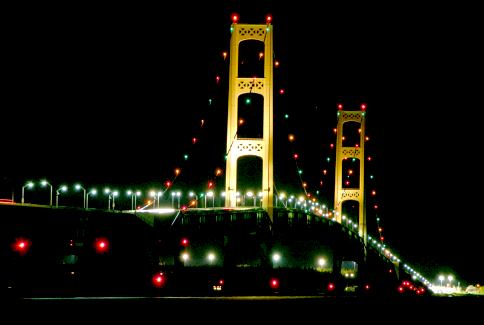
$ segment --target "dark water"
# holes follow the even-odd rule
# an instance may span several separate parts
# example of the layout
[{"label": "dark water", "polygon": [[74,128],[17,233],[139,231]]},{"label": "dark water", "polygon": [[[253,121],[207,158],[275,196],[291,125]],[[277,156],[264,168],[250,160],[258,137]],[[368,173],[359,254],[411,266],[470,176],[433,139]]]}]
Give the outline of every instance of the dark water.
[{"label": "dark water", "polygon": [[114,322],[132,321],[136,324],[169,324],[200,322],[236,324],[242,321],[256,324],[260,322],[281,323],[291,322],[302,323],[308,320],[318,320],[318,323],[336,322],[345,324],[349,321],[360,321],[387,324],[403,321],[414,323],[431,322],[431,324],[479,320],[484,309],[484,296],[444,297],[369,298],[357,297],[292,297],[270,296],[268,297],[168,297],[158,298],[154,297],[104,298],[22,299],[5,302],[4,306],[13,319],[21,323],[30,319],[36,323],[41,320],[68,324],[75,322],[90,324],[94,323],[107,324]]}]

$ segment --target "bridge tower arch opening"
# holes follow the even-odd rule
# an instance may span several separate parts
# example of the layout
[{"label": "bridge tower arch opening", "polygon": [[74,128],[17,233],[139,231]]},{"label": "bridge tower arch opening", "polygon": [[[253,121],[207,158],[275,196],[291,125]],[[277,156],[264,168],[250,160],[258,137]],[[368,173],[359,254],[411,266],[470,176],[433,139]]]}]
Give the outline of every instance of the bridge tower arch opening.
[{"label": "bridge tower arch opening", "polygon": [[[337,125],[336,155],[335,170],[335,184],[334,207],[336,215],[336,221],[342,224],[343,208],[343,202],[348,201],[354,201],[358,202],[358,235],[363,238],[365,245],[367,242],[367,235],[364,182],[364,169],[365,125],[366,112],[363,105],[360,111],[352,111],[339,109],[337,113],[338,120]],[[349,166],[348,161],[358,160],[357,169]],[[356,137],[354,131],[354,123],[359,124]],[[353,174],[353,182],[348,181]],[[357,181],[355,181],[355,175],[357,175]],[[348,135],[344,134],[348,131]]]},{"label": "bridge tower arch opening", "polygon": [[[262,185],[261,194],[262,208],[266,209],[272,221],[273,219],[273,196],[274,192],[273,173],[273,27],[270,23],[266,24],[243,24],[233,23],[231,27],[229,81],[226,161],[225,202],[225,207],[237,207],[237,162],[240,157],[247,156],[256,156],[262,158]],[[240,98],[250,96],[254,94],[260,95],[262,103],[262,135],[256,134],[251,137],[242,137],[239,133],[239,112]],[[257,56],[259,64],[263,64],[263,69],[245,69],[249,61],[245,61],[245,55],[252,55],[252,59]],[[262,45],[263,53],[258,46],[253,47],[253,40]],[[254,75],[248,76],[246,71],[254,71]],[[257,75],[261,70],[264,75]],[[249,46],[240,46],[243,44],[249,44]],[[251,54],[250,48],[255,52]]]}]

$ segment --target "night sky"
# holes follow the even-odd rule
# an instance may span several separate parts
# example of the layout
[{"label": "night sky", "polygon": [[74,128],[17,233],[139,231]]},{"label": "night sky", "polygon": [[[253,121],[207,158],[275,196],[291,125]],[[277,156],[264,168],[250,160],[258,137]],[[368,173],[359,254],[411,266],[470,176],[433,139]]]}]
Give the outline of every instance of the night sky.
[{"label": "night sky", "polygon": [[[452,274],[462,283],[484,283],[483,254],[482,178],[480,117],[483,68],[475,8],[443,6],[429,7],[324,5],[305,1],[289,4],[276,1],[215,1],[179,2],[166,7],[118,6],[15,7],[6,11],[9,17],[3,42],[1,136],[0,193],[7,198],[14,192],[18,202],[21,186],[28,180],[47,178],[55,185],[80,181],[86,186],[139,187],[158,186],[172,178],[174,168],[183,168],[175,183],[182,188],[202,186],[212,179],[216,168],[225,168],[228,60],[223,60],[222,51],[229,51],[231,14],[240,13],[240,23],[264,23],[267,14],[272,14],[274,30],[274,56],[281,64],[274,72],[275,178],[278,189],[291,188],[301,192],[292,153],[299,153],[298,166],[304,170],[302,177],[314,191],[322,179],[321,197],[332,205],[334,165],[324,163],[335,137],[337,103],[351,110],[367,103],[367,152],[374,160],[368,167],[375,175],[375,186],[385,241],[407,262],[433,282],[439,273]],[[224,177],[216,180],[217,189],[223,189]],[[295,134],[296,142],[288,143],[287,134]],[[324,179],[321,170],[326,168],[329,175]],[[275,93],[282,88],[285,95]]]}]

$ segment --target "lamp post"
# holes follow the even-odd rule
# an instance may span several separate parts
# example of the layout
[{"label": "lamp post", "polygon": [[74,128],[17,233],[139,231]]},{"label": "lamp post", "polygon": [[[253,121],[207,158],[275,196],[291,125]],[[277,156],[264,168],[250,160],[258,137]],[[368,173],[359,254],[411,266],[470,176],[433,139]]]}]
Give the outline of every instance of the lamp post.
[{"label": "lamp post", "polygon": [[449,275],[447,279],[448,279],[449,283],[450,288],[451,286],[451,284],[453,280],[453,276],[451,275]]},{"label": "lamp post", "polygon": [[157,201],[157,193],[154,191],[150,191],[150,196],[153,197],[153,208],[156,208],[157,204],[156,205]]},{"label": "lamp post", "polygon": [[89,197],[90,194],[95,195],[97,194],[97,190],[95,189],[93,189],[87,193],[86,196],[86,204],[85,208],[88,209]]},{"label": "lamp post", "polygon": [[285,193],[281,193],[279,196],[279,198],[281,201],[284,207],[287,208],[287,201],[285,201],[286,197],[286,194]]},{"label": "lamp post", "polygon": [[112,208],[114,211],[115,207],[115,197],[119,195],[119,192],[117,191],[112,191],[108,188],[106,188],[104,192],[108,195],[108,210],[111,210],[111,199],[112,201]]},{"label": "lamp post", "polygon": [[177,198],[177,202],[178,206],[177,204],[178,209],[180,208],[180,204],[181,192],[179,191],[175,192],[171,192],[172,198],[172,208],[174,208],[174,201],[176,195]]},{"label": "lamp post", "polygon": [[108,195],[108,210],[110,210],[111,206],[111,196],[110,194],[111,192],[109,188],[106,188],[104,191],[104,193]]},{"label": "lamp post", "polygon": [[76,184],[75,187],[76,191],[77,190],[81,189],[83,192],[83,208],[86,208],[86,189],[81,186],[80,184]]},{"label": "lamp post", "polygon": [[206,203],[207,197],[211,197],[212,199],[212,207],[214,207],[214,192],[212,191],[210,191],[206,193],[205,198],[205,206],[208,204]]},{"label": "lamp post", "polygon": [[177,208],[180,209],[180,206],[181,192],[179,191],[176,192],[177,200],[177,204],[178,202]]},{"label": "lamp post", "polygon": [[195,197],[195,208],[199,207],[198,206],[198,196],[193,192],[189,192],[189,197]]},{"label": "lamp post", "polygon": [[248,191],[246,194],[248,197],[253,199],[253,206],[256,206],[256,197],[255,197],[253,192],[252,191]]},{"label": "lamp post", "polygon": [[259,192],[258,194],[260,205],[261,207],[262,205],[262,201],[264,194],[263,192]]},{"label": "lamp post", "polygon": [[131,210],[136,210],[136,202],[137,196],[140,196],[141,194],[141,192],[139,191],[134,192],[128,189],[127,194],[131,196]]},{"label": "lamp post", "polygon": [[22,192],[21,203],[24,204],[24,191],[26,187],[31,188],[33,188],[34,184],[33,182],[29,182],[27,183],[23,186],[22,187]]},{"label": "lamp post", "polygon": [[440,285],[442,288],[443,284],[443,281],[445,278],[443,275],[439,275],[438,279],[440,280]]},{"label": "lamp post", "polygon": [[274,267],[276,267],[280,261],[281,260],[281,256],[280,254],[276,252],[276,254],[275,252],[272,256],[272,259],[274,263]]},{"label": "lamp post", "polygon": [[58,207],[58,199],[61,191],[65,192],[66,190],[67,192],[67,186],[65,185],[63,185],[59,187],[56,191],[56,207]]},{"label": "lamp post", "polygon": [[41,185],[44,186],[48,185],[50,188],[50,198],[49,205],[52,206],[53,193],[53,189],[52,185],[45,180],[43,180],[42,182],[41,180]]},{"label": "lamp post", "polygon": [[110,193],[112,197],[112,208],[114,212],[115,209],[115,196],[116,198],[119,194],[119,192],[118,191],[114,191]]},{"label": "lamp post", "polygon": [[212,265],[215,260],[216,257],[214,253],[210,252],[209,252],[207,256],[207,258],[209,262],[210,265]]}]

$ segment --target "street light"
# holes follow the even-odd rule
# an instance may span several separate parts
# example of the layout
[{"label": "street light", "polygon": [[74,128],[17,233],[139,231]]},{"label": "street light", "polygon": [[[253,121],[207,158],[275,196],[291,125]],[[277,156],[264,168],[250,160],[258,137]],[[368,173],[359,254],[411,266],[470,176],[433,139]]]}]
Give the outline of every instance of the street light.
[{"label": "street light", "polygon": [[52,206],[53,193],[53,189],[52,185],[45,180],[43,180],[42,182],[41,180],[41,185],[44,186],[48,185],[50,188],[50,198],[49,205]]},{"label": "street light", "polygon": [[210,264],[212,264],[214,261],[216,257],[214,253],[210,252],[209,254],[208,252],[207,258]]},{"label": "street light", "polygon": [[86,207],[84,208],[88,209],[89,197],[90,194],[95,195],[97,194],[97,190],[95,189],[93,189],[87,193],[86,196]]},{"label": "street light", "polygon": [[156,208],[157,197],[157,193],[154,191],[150,191],[150,196],[153,197],[153,208]]},{"label": "street light", "polygon": [[279,253],[275,253],[272,255],[272,259],[274,263],[274,266],[277,266],[278,263],[281,259],[281,255]]},{"label": "street light", "polygon": [[136,198],[141,195],[141,192],[139,191],[133,192],[130,190],[128,190],[126,194],[131,196],[131,210],[135,210],[136,208]]},{"label": "street light", "polygon": [[67,186],[65,185],[63,185],[57,189],[56,192],[56,207],[58,207],[58,198],[60,194],[61,191],[65,192],[66,190],[67,192]]},{"label": "street light", "polygon": [[320,259],[319,257],[317,263],[320,268],[324,267],[326,264],[326,260],[324,258],[320,257]]},{"label": "street light", "polygon": [[171,192],[172,198],[172,208],[174,208],[174,201],[176,194],[176,192]]},{"label": "street light", "polygon": [[262,206],[262,202],[264,194],[263,192],[259,192],[258,195],[260,203],[260,206]]},{"label": "street light", "polygon": [[451,275],[449,275],[447,279],[448,279],[449,283],[449,286],[451,286],[451,282],[453,281],[453,276]]},{"label": "street light", "polygon": [[445,278],[443,275],[439,275],[438,279],[440,280],[440,285],[442,288],[443,284],[443,281]]},{"label": "street light", "polygon": [[189,192],[189,197],[195,197],[195,208],[199,207],[198,206],[198,196],[193,192]]},{"label": "street light", "polygon": [[81,186],[80,184],[76,184],[75,187],[76,191],[77,190],[81,189],[83,192],[83,208],[86,208],[86,189]]},{"label": "street light", "polygon": [[214,192],[212,191],[210,191],[206,193],[205,198],[205,207],[207,207],[207,202],[206,204],[207,197],[211,197],[212,199],[212,207],[214,207]]},{"label": "street light", "polygon": [[112,208],[114,212],[115,209],[115,196],[116,198],[119,194],[119,192],[118,191],[114,191],[111,193],[112,197]]},{"label": "street light", "polygon": [[104,192],[108,195],[108,210],[111,210],[111,199],[112,201],[112,208],[114,211],[115,207],[115,197],[119,195],[119,192],[117,191],[112,191],[108,188],[106,188]]},{"label": "street light", "polygon": [[256,206],[256,198],[253,193],[252,191],[248,191],[246,194],[249,198],[253,198],[253,206]]},{"label": "street light", "polygon": [[177,199],[178,204],[177,208],[179,209],[180,207],[180,203],[181,193],[179,190],[176,194],[178,201]]},{"label": "street light", "polygon": [[24,204],[24,191],[25,187],[32,188],[33,188],[34,184],[33,182],[29,182],[27,183],[23,186],[22,187],[22,194],[21,203]]},{"label": "street light", "polygon": [[278,207],[278,201],[280,200],[284,207],[287,208],[287,206],[285,202],[284,201],[284,200],[286,197],[285,193],[281,193],[278,197],[276,194],[275,198],[276,196],[276,207]]},{"label": "street light", "polygon": [[108,195],[108,210],[110,210],[111,204],[111,197],[110,192],[111,192],[109,188],[106,188],[104,191],[104,193]]}]

